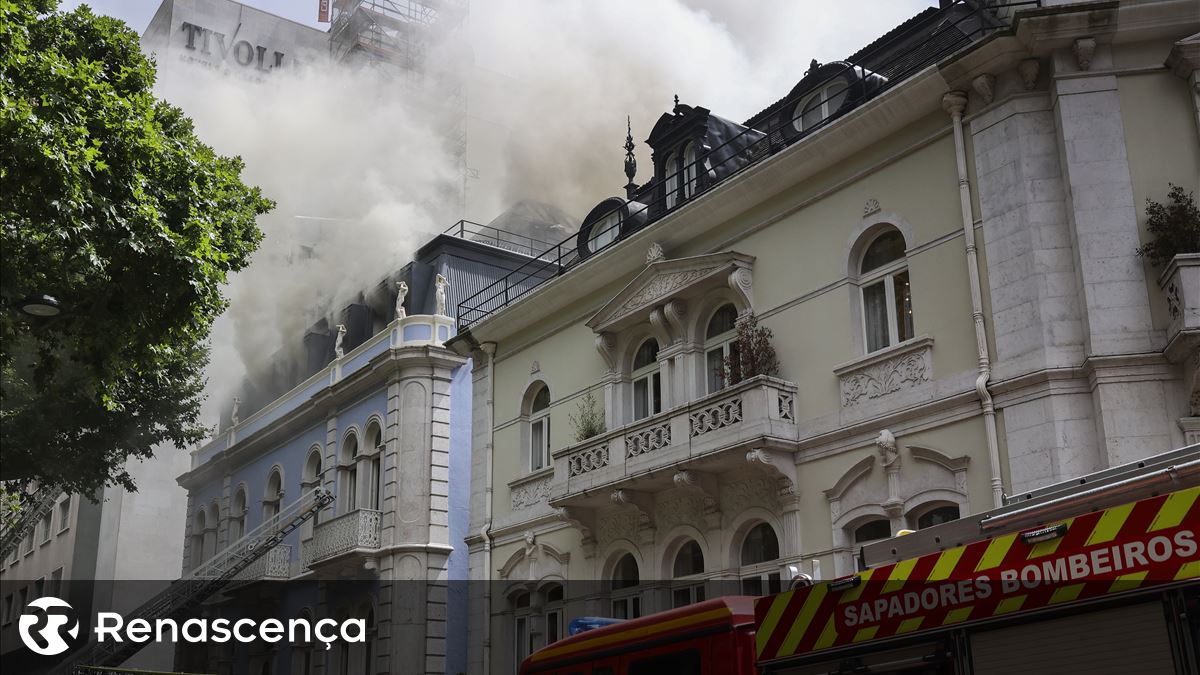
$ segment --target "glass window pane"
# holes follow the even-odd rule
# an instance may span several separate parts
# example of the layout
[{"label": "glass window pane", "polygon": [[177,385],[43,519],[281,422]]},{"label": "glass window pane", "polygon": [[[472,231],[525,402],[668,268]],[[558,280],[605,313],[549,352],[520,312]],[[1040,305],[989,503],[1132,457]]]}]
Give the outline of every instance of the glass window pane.
[{"label": "glass window pane", "polygon": [[935,509],[926,513],[919,517],[917,521],[918,529],[922,529],[947,522],[956,520],[961,516],[957,506],[943,506]]},{"label": "glass window pane", "polygon": [[844,81],[840,80],[827,87],[825,95],[826,101],[826,116],[832,115],[840,108],[846,97],[848,87]]},{"label": "glass window pane", "polygon": [[680,588],[673,591],[673,602],[672,606],[675,608],[683,607],[691,603],[690,594],[690,589],[686,588]]},{"label": "glass window pane", "polygon": [[905,253],[905,243],[902,235],[897,230],[889,230],[873,240],[864,253],[860,271],[864,274],[904,257]]},{"label": "glass window pane", "polygon": [[531,425],[531,437],[530,460],[531,470],[537,470],[543,467],[542,458],[542,449],[544,446],[544,426],[543,421],[539,420]]},{"label": "glass window pane", "polygon": [[641,419],[648,416],[649,396],[648,390],[649,384],[649,378],[642,378],[634,381],[634,419]]},{"label": "glass window pane", "polygon": [[724,387],[724,351],[722,347],[718,347],[708,351],[706,357],[706,363],[708,386],[708,393],[716,392]]},{"label": "glass window pane", "polygon": [[897,319],[898,341],[904,341],[914,337],[910,281],[908,269],[893,276],[896,301],[896,313]]},{"label": "glass window pane", "polygon": [[741,584],[742,588],[741,593],[743,595],[754,596],[762,595],[762,588],[761,579],[757,577],[743,578]]},{"label": "glass window pane", "polygon": [[548,408],[550,401],[550,395],[548,387],[542,386],[536,394],[532,403],[531,412],[535,413]]},{"label": "glass window pane", "polygon": [[884,282],[880,281],[862,289],[864,318],[867,347],[869,353],[889,346],[889,336],[886,294]]},{"label": "glass window pane", "polygon": [[695,193],[697,178],[696,153],[694,144],[689,144],[685,150],[683,159],[684,167],[684,182],[683,189],[685,198],[691,198]]},{"label": "glass window pane", "polygon": [[719,308],[710,319],[706,331],[706,339],[710,339],[719,337],[724,334],[735,330],[737,318],[737,311],[733,304],[726,304]]},{"label": "glass window pane", "polygon": [[676,205],[678,193],[678,160],[675,154],[668,156],[664,163],[665,184],[666,209],[672,208]]},{"label": "glass window pane", "polygon": [[633,366],[634,371],[647,367],[656,365],[659,348],[657,341],[653,339],[648,339],[640,345],[635,355]]},{"label": "glass window pane", "polygon": [[774,560],[779,557],[779,550],[778,539],[772,527],[766,523],[760,523],[749,532],[743,542],[741,556],[741,565],[750,565]]},{"label": "glass window pane", "polygon": [[853,536],[855,543],[861,543],[891,537],[891,530],[889,521],[882,519],[871,521],[860,526],[855,529]]},{"label": "glass window pane", "polygon": [[655,373],[651,376],[652,392],[652,401],[651,414],[657,414],[662,411],[661,392],[661,379],[659,373]]}]

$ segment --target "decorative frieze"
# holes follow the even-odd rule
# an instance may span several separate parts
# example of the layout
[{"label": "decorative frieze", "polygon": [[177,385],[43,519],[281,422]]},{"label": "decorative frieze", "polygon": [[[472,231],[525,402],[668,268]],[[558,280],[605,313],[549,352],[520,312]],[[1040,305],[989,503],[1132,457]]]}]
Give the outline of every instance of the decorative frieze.
[{"label": "decorative frieze", "polygon": [[552,475],[547,475],[539,479],[522,483],[510,488],[511,506],[513,510],[524,509],[547,501],[550,495],[550,490],[552,479]]},{"label": "decorative frieze", "polygon": [[848,407],[916,387],[932,379],[932,338],[925,337],[914,340],[878,354],[838,367],[835,372],[839,379],[842,407]]}]

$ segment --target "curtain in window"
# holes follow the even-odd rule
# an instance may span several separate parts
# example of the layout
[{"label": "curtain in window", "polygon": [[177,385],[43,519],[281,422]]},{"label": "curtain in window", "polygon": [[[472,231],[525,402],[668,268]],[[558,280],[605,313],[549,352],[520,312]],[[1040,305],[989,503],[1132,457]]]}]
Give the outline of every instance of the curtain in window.
[{"label": "curtain in window", "polygon": [[865,316],[867,351],[872,352],[889,346],[888,321],[886,291],[884,281],[862,288],[863,298],[863,309]]}]

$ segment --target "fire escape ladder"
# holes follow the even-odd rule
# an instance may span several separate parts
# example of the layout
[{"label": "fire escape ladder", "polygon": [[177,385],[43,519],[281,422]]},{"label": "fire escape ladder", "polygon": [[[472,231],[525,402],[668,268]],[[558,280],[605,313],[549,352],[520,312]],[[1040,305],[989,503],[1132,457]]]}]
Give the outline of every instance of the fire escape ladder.
[{"label": "fire escape ladder", "polygon": [[[176,619],[220,590],[239,573],[268,552],[335,500],[331,491],[317,487],[286,507],[278,514],[169,585],[169,587],[124,617],[127,623],[133,619],[144,619],[153,625],[160,619]],[[84,667],[116,667],[138,652],[147,643],[125,642],[91,643],[51,672],[56,675],[63,675],[88,672]]]},{"label": "fire escape ladder", "polygon": [[0,536],[0,561],[6,560],[10,553],[19,545],[23,538],[35,528],[37,523],[53,506],[62,492],[50,486],[40,487],[35,493],[22,493],[24,497],[20,510],[14,522],[8,527],[4,527]]}]

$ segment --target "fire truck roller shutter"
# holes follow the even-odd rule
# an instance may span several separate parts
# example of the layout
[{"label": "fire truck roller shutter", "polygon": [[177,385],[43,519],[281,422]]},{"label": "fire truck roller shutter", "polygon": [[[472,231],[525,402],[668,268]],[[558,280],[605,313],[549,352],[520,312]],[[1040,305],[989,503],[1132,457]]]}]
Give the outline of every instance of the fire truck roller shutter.
[{"label": "fire truck roller shutter", "polygon": [[1123,607],[1094,611],[975,633],[971,637],[972,660],[975,675],[1035,675],[1069,673],[1138,673],[1142,675],[1175,674],[1163,608],[1159,600]]}]

